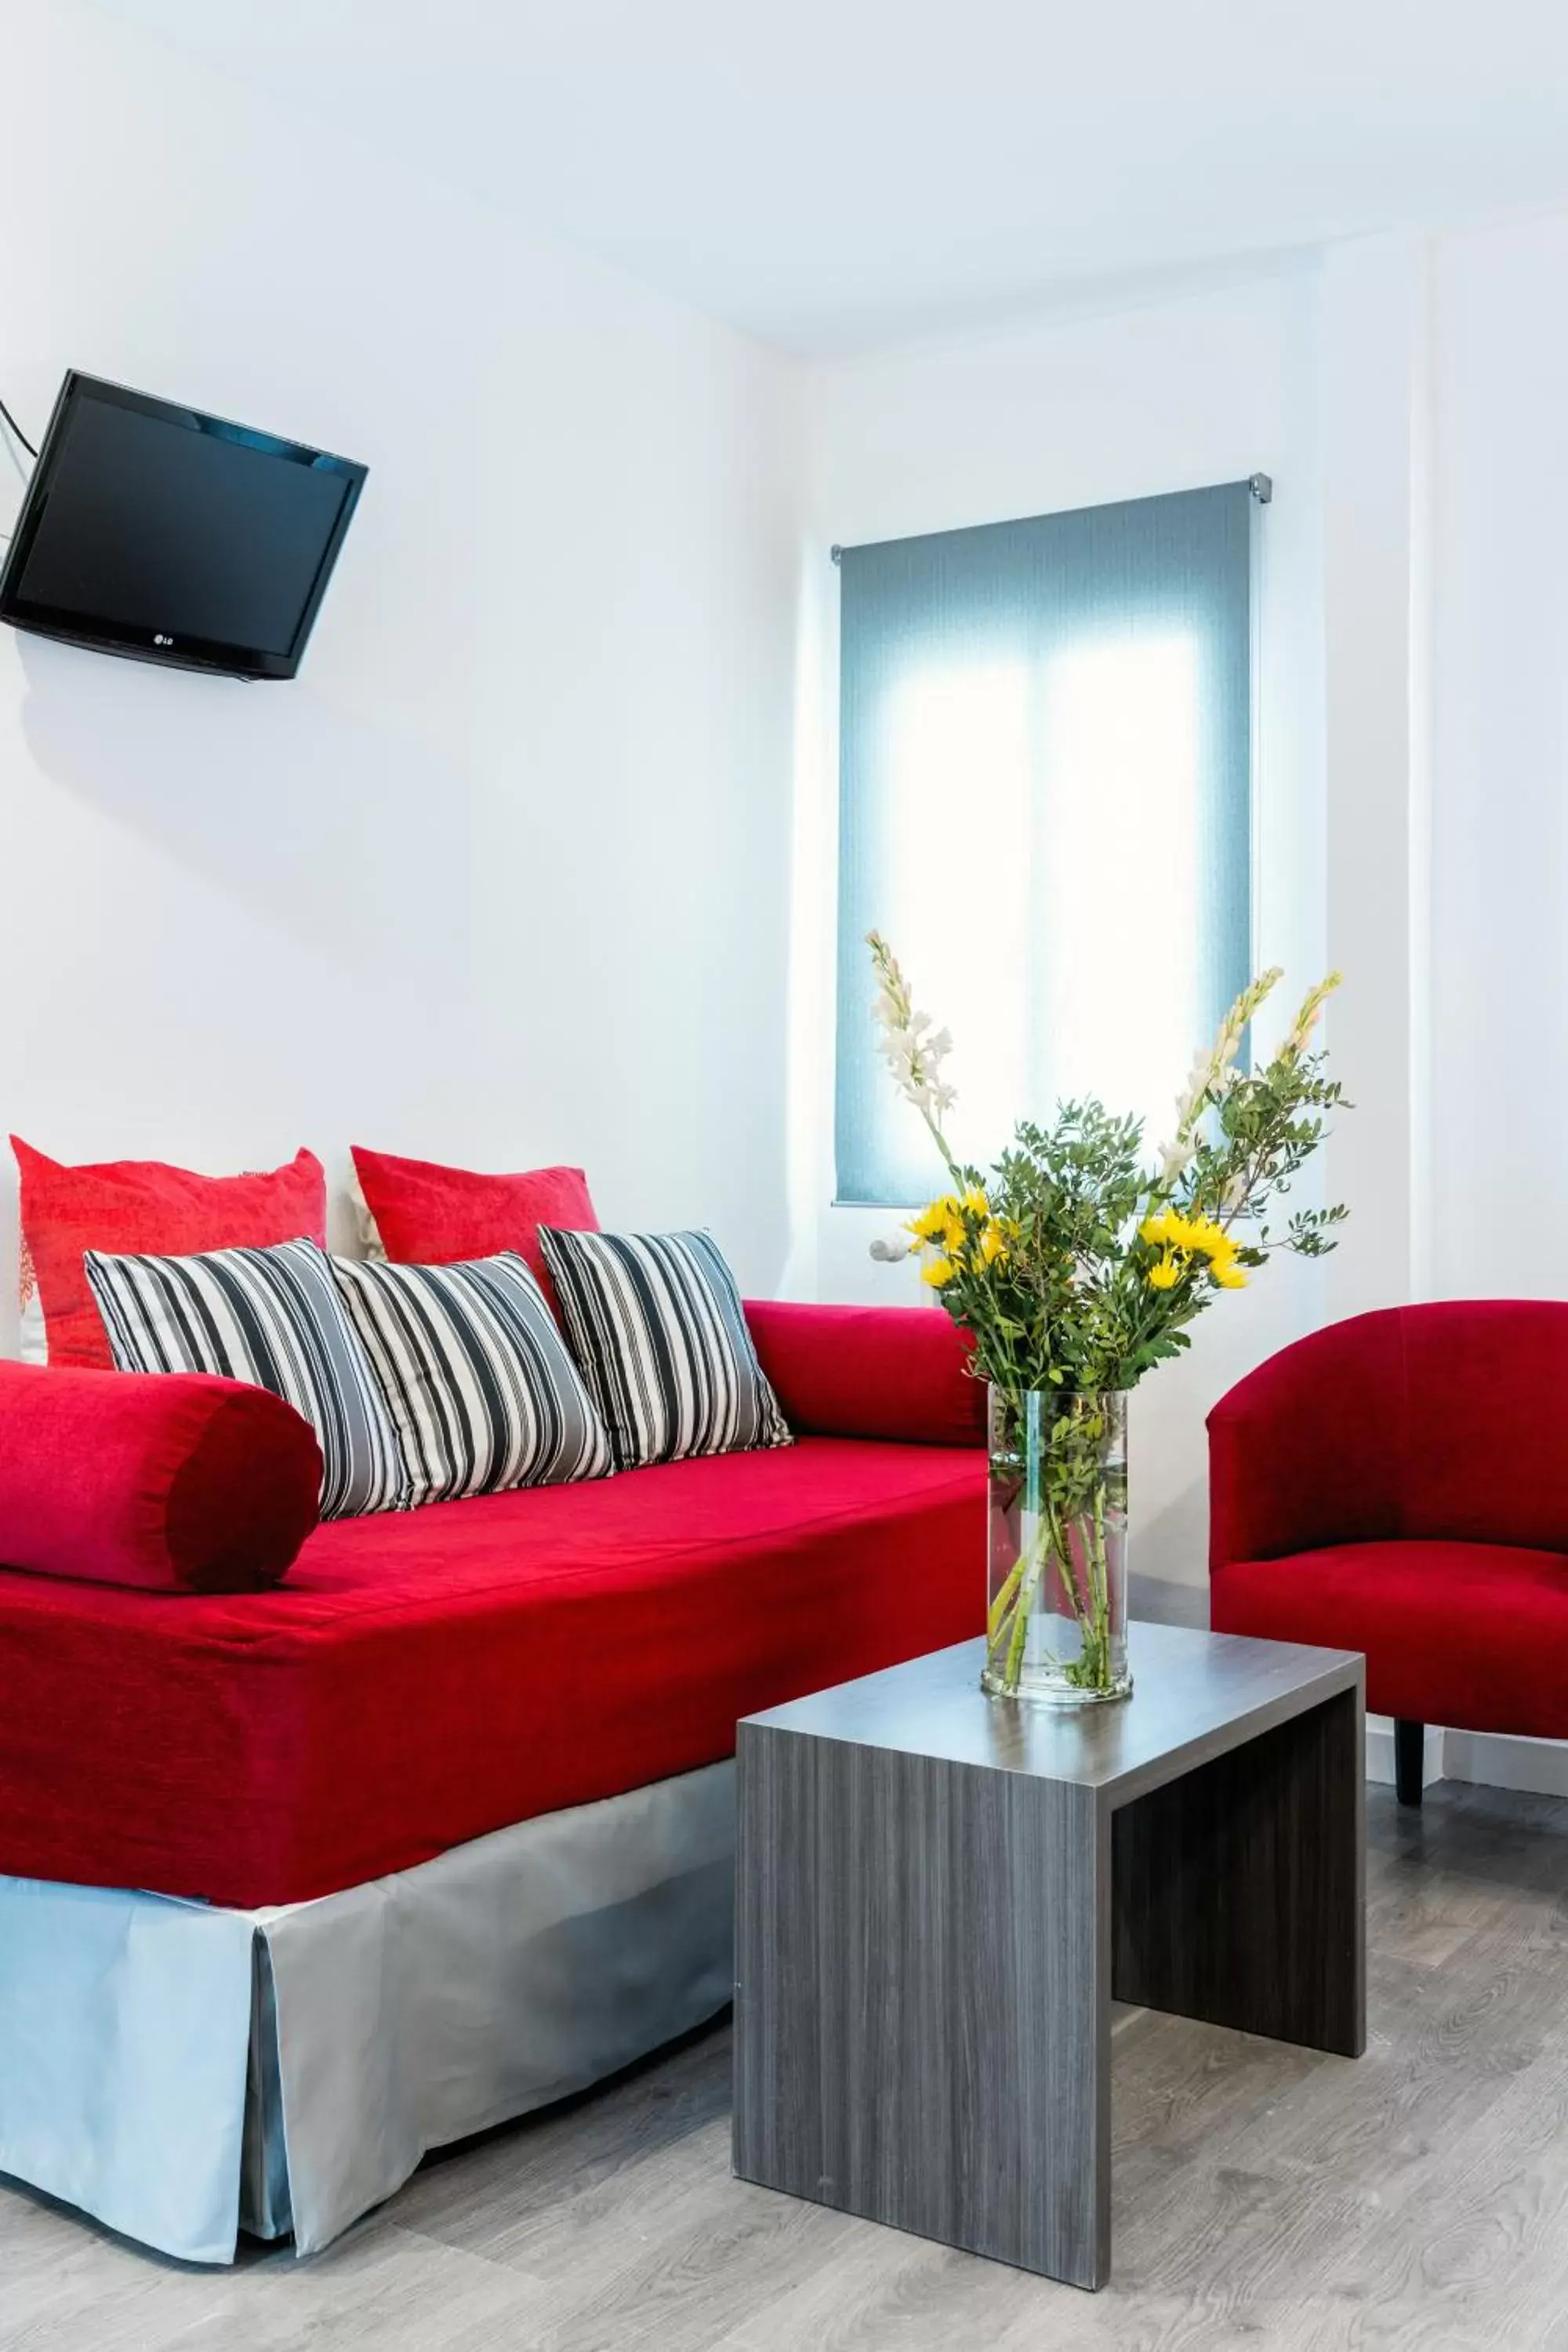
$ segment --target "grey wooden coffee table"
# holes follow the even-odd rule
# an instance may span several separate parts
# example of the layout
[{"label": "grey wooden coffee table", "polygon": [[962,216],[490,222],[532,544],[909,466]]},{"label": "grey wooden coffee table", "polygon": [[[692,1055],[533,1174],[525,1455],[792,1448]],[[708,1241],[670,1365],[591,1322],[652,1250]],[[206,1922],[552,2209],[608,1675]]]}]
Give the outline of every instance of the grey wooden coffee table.
[{"label": "grey wooden coffee table", "polygon": [[1135,1692],[1129,1702],[1069,1713],[987,1699],[978,1688],[982,1642],[963,1644],[748,1719],[740,1726],[734,2171],[745,2179],[1089,2288],[1105,2283],[1110,2259],[1111,1997],[1354,2057],[1364,2048],[1363,1661],[1351,1654],[1139,1623],[1131,1635]]}]

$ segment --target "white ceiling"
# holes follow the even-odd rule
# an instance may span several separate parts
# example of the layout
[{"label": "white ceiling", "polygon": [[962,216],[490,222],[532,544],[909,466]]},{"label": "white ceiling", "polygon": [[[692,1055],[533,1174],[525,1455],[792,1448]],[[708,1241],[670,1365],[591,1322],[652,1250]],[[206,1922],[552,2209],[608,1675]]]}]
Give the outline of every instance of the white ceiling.
[{"label": "white ceiling", "polygon": [[1386,226],[1448,224],[1568,199],[1568,9],[1558,0],[102,0],[109,9],[445,175],[738,327],[803,353],[857,351],[1229,272],[1336,237]]}]

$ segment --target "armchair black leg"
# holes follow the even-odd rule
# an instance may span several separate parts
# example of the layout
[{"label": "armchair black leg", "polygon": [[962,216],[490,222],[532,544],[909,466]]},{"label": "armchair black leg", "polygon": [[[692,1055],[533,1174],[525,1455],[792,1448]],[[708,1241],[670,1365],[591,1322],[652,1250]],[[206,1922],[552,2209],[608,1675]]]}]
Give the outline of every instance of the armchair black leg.
[{"label": "armchair black leg", "polygon": [[1419,1808],[1422,1804],[1425,1727],[1422,1722],[1396,1718],[1394,1726],[1396,1797],[1400,1805]]}]

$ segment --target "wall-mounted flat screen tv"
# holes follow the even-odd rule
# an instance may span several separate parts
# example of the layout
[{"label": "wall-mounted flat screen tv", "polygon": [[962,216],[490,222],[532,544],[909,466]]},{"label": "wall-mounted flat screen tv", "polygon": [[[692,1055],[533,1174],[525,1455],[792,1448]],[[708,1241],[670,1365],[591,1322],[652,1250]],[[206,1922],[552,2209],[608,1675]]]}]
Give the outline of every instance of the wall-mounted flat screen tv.
[{"label": "wall-mounted flat screen tv", "polygon": [[74,372],[65,377],[0,576],[0,618],[22,628],[106,651],[258,679],[294,677],[365,478],[365,467]]}]

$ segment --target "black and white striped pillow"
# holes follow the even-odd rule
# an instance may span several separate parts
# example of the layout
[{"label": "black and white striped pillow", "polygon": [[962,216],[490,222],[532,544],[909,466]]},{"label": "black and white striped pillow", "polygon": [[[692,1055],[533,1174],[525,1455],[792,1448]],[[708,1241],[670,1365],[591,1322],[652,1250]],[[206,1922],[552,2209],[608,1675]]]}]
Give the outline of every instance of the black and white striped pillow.
[{"label": "black and white striped pillow", "polygon": [[540,1227],[540,1241],[574,1352],[610,1433],[617,1466],[624,1468],[699,1455],[788,1444],[792,1436],[757,1359],[732,1274],[710,1235],[702,1232],[630,1235]]},{"label": "black and white striped pillow", "polygon": [[535,1279],[520,1254],[505,1253],[484,1260],[442,1265],[332,1262],[335,1279],[390,1409],[398,1435],[412,1504],[598,1476],[613,1469],[609,1438]]},{"label": "black and white striped pillow", "polygon": [[207,1372],[269,1389],[293,1405],[310,1424],[322,1449],[323,1473],[321,1509],[323,1519],[404,1507],[407,1487],[395,1430],[373,1372],[336,1291],[327,1256],[313,1242],[303,1239],[273,1247],[239,1247],[179,1258],[84,1253],[85,1270],[120,1370]]}]

